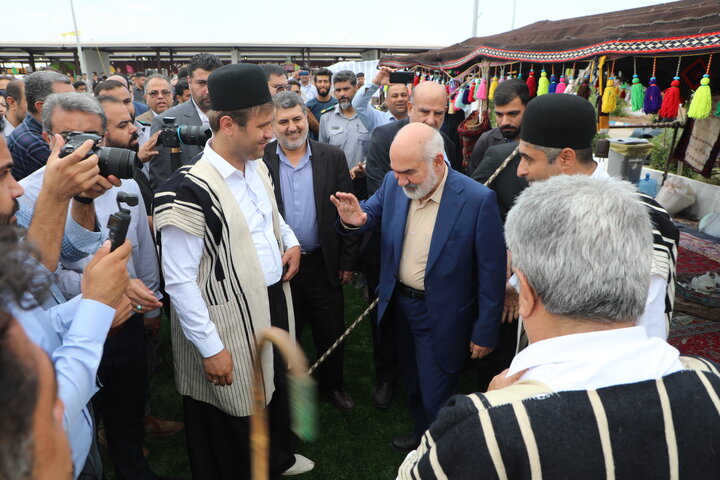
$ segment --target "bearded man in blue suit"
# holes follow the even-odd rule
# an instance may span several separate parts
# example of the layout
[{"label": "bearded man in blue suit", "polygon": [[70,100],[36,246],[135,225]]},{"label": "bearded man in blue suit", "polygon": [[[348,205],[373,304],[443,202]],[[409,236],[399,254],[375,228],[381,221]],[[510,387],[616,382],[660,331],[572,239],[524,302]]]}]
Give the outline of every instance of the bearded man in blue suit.
[{"label": "bearded man in blue suit", "polygon": [[418,446],[422,434],[436,417],[438,411],[456,391],[459,372],[468,356],[482,358],[491,352],[496,343],[503,305],[506,273],[506,255],[500,217],[494,192],[448,167],[443,159],[444,141],[436,130],[422,123],[410,123],[399,131],[390,148],[391,170],[385,177],[379,190],[365,202],[359,203],[354,194],[339,192],[331,198],[340,216],[339,228],[343,233],[356,234],[376,229],[381,230],[381,268],[379,288],[378,320],[380,333],[387,322],[395,321],[400,365],[416,427],[413,432],[394,438],[391,444],[399,450],[411,450]]}]

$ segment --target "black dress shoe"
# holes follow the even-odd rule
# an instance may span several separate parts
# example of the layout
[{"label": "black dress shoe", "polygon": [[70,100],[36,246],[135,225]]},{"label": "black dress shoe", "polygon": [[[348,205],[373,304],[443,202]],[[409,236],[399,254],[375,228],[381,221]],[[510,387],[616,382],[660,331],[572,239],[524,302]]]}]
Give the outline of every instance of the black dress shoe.
[{"label": "black dress shoe", "polygon": [[355,403],[351,396],[345,391],[341,389],[330,391],[322,394],[333,406],[341,410],[348,410],[352,409],[355,405]]},{"label": "black dress shoe", "polygon": [[388,409],[392,400],[393,390],[393,383],[379,383],[375,385],[373,393],[373,402],[375,406],[380,409]]},{"label": "black dress shoe", "polygon": [[392,439],[391,442],[392,447],[400,451],[404,452],[408,452],[415,449],[419,446],[420,442],[420,438],[414,433],[410,433],[408,434],[401,435]]}]

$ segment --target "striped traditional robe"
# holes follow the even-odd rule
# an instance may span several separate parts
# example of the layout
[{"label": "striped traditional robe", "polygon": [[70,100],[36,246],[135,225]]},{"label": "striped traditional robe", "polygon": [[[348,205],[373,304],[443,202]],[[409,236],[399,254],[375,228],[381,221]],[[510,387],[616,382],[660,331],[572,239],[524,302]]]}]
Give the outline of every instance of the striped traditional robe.
[{"label": "striped traditional robe", "polygon": [[[270,327],[269,301],[264,277],[249,228],[237,202],[221,175],[209,162],[200,159],[195,165],[182,167],[165,183],[155,197],[154,215],[159,245],[163,227],[171,225],[204,239],[204,252],[200,263],[197,282],[222,342],[232,355],[234,367],[234,380],[231,386],[215,387],[207,381],[202,365],[202,358],[193,344],[185,337],[174,308],[171,315],[172,339],[176,383],[179,393],[213,405],[233,416],[247,416],[253,413],[252,383],[256,333]],[[273,207],[273,225],[280,252],[284,252],[279,226],[279,215],[267,169],[262,161],[257,161],[257,168]],[[264,348],[262,355],[266,400],[268,404],[274,391],[272,348]],[[291,337],[294,338],[294,322],[289,283],[284,283]],[[160,255],[173,255],[169,249]]]},{"label": "striped traditional robe", "polygon": [[685,369],[659,379],[586,391],[552,392],[541,382],[521,381],[507,388],[486,393],[453,397],[423,437],[419,449],[408,456],[398,472],[400,479],[649,479],[714,479],[720,477],[720,376],[714,364],[698,358],[680,356]]},{"label": "striped traditional robe", "polygon": [[667,286],[665,300],[665,311],[666,331],[669,335],[670,322],[672,318],[675,290],[676,265],[679,242],[679,231],[672,221],[669,215],[653,198],[638,192],[639,199],[647,206],[652,222],[653,244],[654,248],[651,275],[657,275],[667,280]]}]

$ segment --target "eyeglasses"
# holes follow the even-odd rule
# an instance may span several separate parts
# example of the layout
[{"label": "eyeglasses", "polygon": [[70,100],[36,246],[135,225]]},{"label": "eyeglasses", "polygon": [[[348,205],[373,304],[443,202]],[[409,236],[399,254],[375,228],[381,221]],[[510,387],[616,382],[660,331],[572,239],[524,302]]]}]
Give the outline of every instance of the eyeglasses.
[{"label": "eyeglasses", "polygon": [[161,91],[153,90],[147,93],[150,97],[156,97],[159,95],[161,95],[165,97],[169,96],[173,93],[169,90],[163,90]]},{"label": "eyeglasses", "polygon": [[279,84],[277,85],[273,85],[272,88],[277,93],[290,90],[291,85],[287,84]]}]

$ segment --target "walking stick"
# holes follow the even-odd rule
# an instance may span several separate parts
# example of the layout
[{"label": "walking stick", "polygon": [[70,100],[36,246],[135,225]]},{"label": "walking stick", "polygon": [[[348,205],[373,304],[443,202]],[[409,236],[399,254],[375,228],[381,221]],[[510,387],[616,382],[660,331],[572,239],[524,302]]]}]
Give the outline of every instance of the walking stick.
[{"label": "walking stick", "polygon": [[262,369],[261,354],[264,347],[268,341],[279,350],[284,361],[291,367],[288,372],[288,386],[292,419],[292,430],[303,440],[311,441],[315,439],[317,431],[315,421],[316,393],[314,380],[306,373],[307,361],[302,350],[286,331],[276,327],[272,327],[257,334],[257,344],[254,360],[254,379],[253,386],[254,412],[250,419],[251,473],[252,480],[269,480],[269,451],[270,441],[265,398],[264,379]]}]

